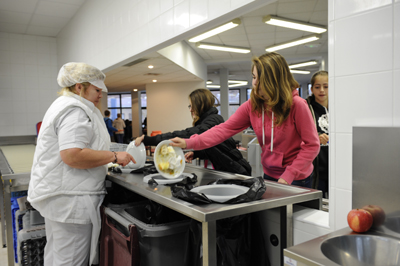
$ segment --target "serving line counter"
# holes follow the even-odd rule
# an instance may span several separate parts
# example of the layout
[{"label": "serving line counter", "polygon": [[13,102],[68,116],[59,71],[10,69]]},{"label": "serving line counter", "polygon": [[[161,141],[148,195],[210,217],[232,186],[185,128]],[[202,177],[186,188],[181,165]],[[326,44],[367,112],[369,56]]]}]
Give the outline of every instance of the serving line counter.
[{"label": "serving line counter", "polygon": [[[275,208],[279,209],[282,218],[281,238],[281,246],[282,250],[293,245],[293,204],[299,204],[312,208],[321,209],[322,197],[322,193],[316,190],[281,184],[274,182],[266,181],[267,188],[261,200],[251,202],[238,204],[208,204],[198,205],[190,203],[172,196],[170,187],[165,185],[151,186],[143,181],[143,174],[129,174],[109,172],[106,179],[151,200],[185,215],[202,223],[203,257],[203,266],[217,266],[216,227],[217,220],[236,216]],[[193,173],[197,175],[198,180],[195,186],[205,185],[217,179],[244,179],[252,177],[216,171],[193,165],[186,165],[184,173]],[[281,257],[281,264],[283,264],[283,251]]]},{"label": "serving line counter", "polygon": [[[239,204],[214,204],[196,205],[173,197],[169,186],[160,185],[153,187],[143,181],[143,174],[120,174],[109,172],[106,179],[164,206],[179,212],[202,223],[203,253],[203,265],[217,266],[216,245],[216,224],[217,220],[249,213],[260,212],[266,210],[278,210],[282,219],[280,237],[281,256],[280,260],[283,264],[283,249],[293,245],[293,205],[298,204],[317,209],[321,208],[322,195],[320,191],[275,183],[266,181],[267,189],[261,200]],[[12,153],[7,151],[8,147],[2,147],[4,152],[0,159],[1,165],[0,174],[1,178],[0,187],[1,227],[3,234],[2,244],[8,248],[8,266],[14,266],[13,236],[12,227],[4,225],[12,225],[11,193],[14,192],[27,190],[30,176],[30,171],[34,150],[34,145],[22,146],[10,147],[10,151],[18,151],[14,161]],[[250,177],[221,172],[187,164],[184,173],[196,173],[198,180],[195,186],[205,185],[219,178],[228,179],[245,179]],[[26,158],[22,158],[19,149],[23,149]],[[26,162],[26,166],[18,164],[22,161]]]}]

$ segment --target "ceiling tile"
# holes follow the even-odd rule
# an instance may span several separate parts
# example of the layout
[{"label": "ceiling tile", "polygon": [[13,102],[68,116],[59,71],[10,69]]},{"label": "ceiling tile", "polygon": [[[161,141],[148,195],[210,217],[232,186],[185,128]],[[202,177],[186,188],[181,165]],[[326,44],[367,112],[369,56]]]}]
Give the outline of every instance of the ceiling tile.
[{"label": "ceiling tile", "polygon": [[65,4],[61,3],[44,1],[40,1],[36,10],[35,13],[41,15],[53,16],[65,18],[72,18],[74,14],[78,11],[79,7],[80,6]]},{"label": "ceiling tile", "polygon": [[15,12],[0,10],[0,23],[7,23],[24,24],[28,24],[30,20],[32,15],[28,13],[19,12]]},{"label": "ceiling tile", "polygon": [[0,10],[8,11],[21,12],[26,13],[30,13],[34,12],[35,9],[38,2],[38,0],[1,0],[0,3]]}]

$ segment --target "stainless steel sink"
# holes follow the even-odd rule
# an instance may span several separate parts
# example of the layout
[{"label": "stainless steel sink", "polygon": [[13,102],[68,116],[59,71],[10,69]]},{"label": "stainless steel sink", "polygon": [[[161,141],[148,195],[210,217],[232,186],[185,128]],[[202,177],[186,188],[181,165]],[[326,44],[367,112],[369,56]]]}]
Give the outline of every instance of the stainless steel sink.
[{"label": "stainless steel sink", "polygon": [[400,265],[400,240],[394,238],[390,238],[385,236],[369,235],[353,234],[355,235],[343,235],[330,238],[323,241],[321,245],[321,251],[330,260],[340,265],[363,266],[373,266],[377,265],[382,266],[387,266]]},{"label": "stainless steel sink", "polygon": [[400,217],[390,217],[386,219],[384,226],[388,229],[394,232],[399,233],[400,233]]}]

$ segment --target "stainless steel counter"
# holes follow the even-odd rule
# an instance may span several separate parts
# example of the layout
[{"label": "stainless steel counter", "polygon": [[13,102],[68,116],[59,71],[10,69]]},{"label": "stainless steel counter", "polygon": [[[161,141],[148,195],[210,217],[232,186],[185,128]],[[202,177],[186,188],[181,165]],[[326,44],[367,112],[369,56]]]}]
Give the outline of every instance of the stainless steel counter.
[{"label": "stainless steel counter", "polygon": [[284,250],[285,262],[284,266],[290,266],[294,265],[301,266],[322,266],[359,265],[400,265],[399,251],[400,247],[400,239],[382,233],[377,231],[371,230],[365,233],[356,233],[347,227],[331,233],[291,247]]},{"label": "stainless steel counter", "polygon": [[[196,205],[177,198],[173,197],[169,186],[159,185],[153,188],[143,181],[143,174],[121,174],[109,172],[107,179],[149,199],[181,213],[202,223],[203,251],[203,265],[215,266],[217,264],[216,251],[216,222],[217,220],[244,214],[261,211],[274,208],[280,208],[281,212],[285,217],[284,226],[284,232],[280,235],[285,236],[282,240],[282,247],[284,248],[292,246],[293,240],[293,204],[302,203],[312,208],[321,209],[322,192],[316,190],[287,185],[266,181],[267,190],[260,200],[247,203],[235,204],[214,204]],[[186,165],[184,173],[195,173],[199,179],[195,186],[204,185],[219,178],[228,179],[234,178],[239,179],[252,178],[246,176],[230,174],[207,169],[198,166]]]}]

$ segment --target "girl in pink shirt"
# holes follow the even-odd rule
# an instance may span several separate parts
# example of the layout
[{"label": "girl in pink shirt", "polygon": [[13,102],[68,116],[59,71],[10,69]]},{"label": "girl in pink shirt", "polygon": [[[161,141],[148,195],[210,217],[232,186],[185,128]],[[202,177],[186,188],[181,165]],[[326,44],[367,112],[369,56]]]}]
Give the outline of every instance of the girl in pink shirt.
[{"label": "girl in pink shirt", "polygon": [[272,180],[282,183],[310,187],[313,169],[313,161],[318,154],[320,148],[318,135],[306,101],[299,96],[296,88],[300,87],[293,77],[286,61],[281,55],[274,51],[252,59],[253,88],[250,99],[239,107],[237,111],[225,122],[214,127],[199,135],[192,135],[190,139],[173,138],[171,145],[189,149],[200,150],[214,146],[249,127],[252,126],[262,149],[261,158],[265,179]]}]

